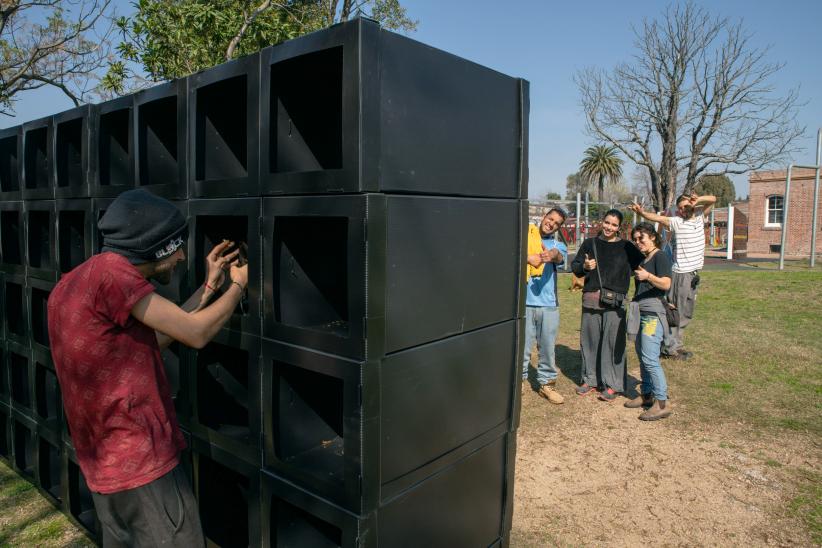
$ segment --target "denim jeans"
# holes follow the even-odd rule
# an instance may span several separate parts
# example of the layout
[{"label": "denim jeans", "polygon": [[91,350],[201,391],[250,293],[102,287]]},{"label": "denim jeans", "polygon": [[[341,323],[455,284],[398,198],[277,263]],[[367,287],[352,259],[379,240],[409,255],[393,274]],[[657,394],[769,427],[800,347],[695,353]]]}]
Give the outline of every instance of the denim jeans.
[{"label": "denim jeans", "polygon": [[635,342],[637,355],[640,361],[641,383],[641,394],[652,394],[656,400],[667,400],[667,384],[665,375],[660,362],[660,354],[663,337],[663,327],[657,316],[653,314],[640,316],[640,329]]},{"label": "denim jeans", "polygon": [[537,372],[537,382],[542,385],[555,380],[558,374],[555,362],[555,345],[559,324],[559,309],[555,307],[544,307],[526,306],[526,329],[524,359],[522,372],[523,380],[527,379],[532,347],[535,341],[538,347],[539,357]]}]

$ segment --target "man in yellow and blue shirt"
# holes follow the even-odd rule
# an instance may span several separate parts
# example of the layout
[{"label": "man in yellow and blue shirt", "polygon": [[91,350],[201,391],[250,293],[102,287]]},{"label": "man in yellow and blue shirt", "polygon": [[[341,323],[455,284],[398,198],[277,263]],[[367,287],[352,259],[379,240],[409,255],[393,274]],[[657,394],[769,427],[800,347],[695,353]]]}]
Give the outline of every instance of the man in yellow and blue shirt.
[{"label": "man in yellow and blue shirt", "polygon": [[565,221],[567,215],[559,208],[553,208],[544,215],[538,227],[529,224],[527,259],[526,322],[526,330],[524,358],[522,374],[523,380],[527,380],[531,349],[535,341],[538,347],[539,357],[537,371],[538,393],[552,403],[557,404],[563,403],[564,399],[555,389],[557,373],[554,348],[559,325],[559,314],[557,292],[557,268],[567,260],[567,246],[555,238],[556,233]]}]

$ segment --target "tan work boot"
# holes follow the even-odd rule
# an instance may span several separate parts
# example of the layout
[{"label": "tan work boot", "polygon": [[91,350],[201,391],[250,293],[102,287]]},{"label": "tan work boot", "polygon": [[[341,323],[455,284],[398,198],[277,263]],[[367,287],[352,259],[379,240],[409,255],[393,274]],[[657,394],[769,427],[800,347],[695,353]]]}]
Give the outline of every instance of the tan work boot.
[{"label": "tan work boot", "polygon": [[650,394],[643,394],[624,403],[624,407],[629,408],[639,408],[641,407],[648,408],[652,406],[654,402],[654,397]]},{"label": "tan work boot", "polygon": [[669,401],[661,400],[655,400],[652,406],[640,415],[638,419],[645,421],[652,421],[666,418],[672,414],[672,407]]},{"label": "tan work boot", "polygon": [[555,390],[555,386],[553,382],[542,385],[539,390],[539,395],[547,399],[551,403],[556,404],[560,404],[564,403],[564,397]]}]

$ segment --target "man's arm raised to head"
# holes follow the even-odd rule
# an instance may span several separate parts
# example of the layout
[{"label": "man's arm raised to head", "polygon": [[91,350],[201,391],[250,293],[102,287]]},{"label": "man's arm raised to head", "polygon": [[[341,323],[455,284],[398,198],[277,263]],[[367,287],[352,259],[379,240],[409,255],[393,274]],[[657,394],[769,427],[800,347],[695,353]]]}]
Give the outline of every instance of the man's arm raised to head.
[{"label": "man's arm raised to head", "polygon": [[650,211],[644,210],[640,204],[633,202],[629,207],[630,210],[635,212],[642,217],[652,222],[658,223],[670,229],[670,217],[654,213]]},{"label": "man's arm raised to head", "polygon": [[693,207],[703,207],[702,215],[707,215],[714,206],[716,201],[716,197],[712,195],[705,195],[701,196],[697,196],[693,202]]}]

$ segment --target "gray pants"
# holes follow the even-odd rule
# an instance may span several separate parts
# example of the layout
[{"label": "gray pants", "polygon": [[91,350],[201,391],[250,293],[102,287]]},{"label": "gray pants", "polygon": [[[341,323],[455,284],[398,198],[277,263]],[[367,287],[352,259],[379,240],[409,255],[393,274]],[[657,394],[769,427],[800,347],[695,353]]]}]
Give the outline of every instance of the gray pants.
[{"label": "gray pants", "polygon": [[673,273],[671,286],[668,292],[667,297],[668,301],[676,306],[679,311],[679,325],[670,329],[670,336],[663,351],[664,354],[671,355],[676,354],[682,347],[684,343],[684,329],[689,324],[693,317],[697,290],[697,285],[694,280],[698,273],[697,271],[686,273]]},{"label": "gray pants", "polygon": [[179,547],[204,547],[205,543],[196,501],[182,467],[178,465],[171,472],[143,486],[111,494],[92,493],[95,509],[102,526],[102,543],[104,548],[121,547],[153,547],[158,546]]},{"label": "gray pants", "polygon": [[601,310],[583,308],[581,326],[582,382],[590,386],[604,388],[609,387],[617,392],[624,392],[626,372],[626,313],[624,308]]}]

